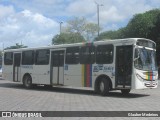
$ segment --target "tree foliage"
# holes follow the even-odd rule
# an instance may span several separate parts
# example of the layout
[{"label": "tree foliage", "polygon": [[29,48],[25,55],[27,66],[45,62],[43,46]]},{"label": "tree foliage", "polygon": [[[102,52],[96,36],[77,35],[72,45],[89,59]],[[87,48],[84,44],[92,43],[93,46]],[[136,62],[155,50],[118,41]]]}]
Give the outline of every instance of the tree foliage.
[{"label": "tree foliage", "polygon": [[72,19],[67,21],[67,29],[66,27],[67,32],[72,33],[78,33],[82,35],[85,30],[85,27],[87,22],[85,18],[84,17],[78,18],[79,17],[75,17]]},{"label": "tree foliage", "polygon": [[63,30],[61,34],[59,35],[55,35],[52,39],[52,44],[59,44],[72,43],[88,41],[92,41],[96,36],[98,29],[100,29],[97,24],[92,23],[87,21],[84,17],[75,17],[72,19],[67,21],[67,25],[65,29],[64,27]]},{"label": "tree foliage", "polygon": [[52,39],[52,44],[66,44],[73,43],[84,42],[85,40],[83,36],[82,36],[78,33],[62,33],[59,35],[55,35]]},{"label": "tree foliage", "polygon": [[124,34],[125,28],[120,28],[120,29],[116,31],[112,31],[111,29],[111,31],[107,31],[100,34],[100,36],[95,38],[96,41],[106,39],[117,39],[124,38]]},{"label": "tree foliage", "polygon": [[157,16],[157,17],[156,21],[154,25],[150,30],[150,32],[149,32],[147,37],[150,39],[154,40],[157,44],[157,48],[160,49],[160,10],[159,13]]},{"label": "tree foliage", "polygon": [[28,46],[21,45],[18,43],[17,42],[15,46],[11,46],[4,49],[6,50],[7,49],[16,49],[23,48],[27,48]]},{"label": "tree foliage", "polygon": [[110,39],[125,38],[146,38],[151,39],[158,43],[159,45],[160,33],[160,9],[155,9],[146,12],[142,14],[138,14],[134,15],[132,19],[129,22],[126,27],[122,28],[118,29],[120,30],[111,31],[107,31],[100,34],[100,35],[96,40],[106,39]]},{"label": "tree foliage", "polygon": [[154,10],[152,10],[142,14],[138,14],[133,17],[130,21],[126,27],[126,31],[125,36],[128,37],[138,37],[149,38],[149,34],[150,34],[157,21],[157,17],[159,16],[160,12],[160,10],[156,9]]},{"label": "tree foliage", "polygon": [[78,33],[82,35],[86,40],[87,41],[91,41],[96,37],[98,30],[102,29],[100,28],[99,28],[97,24],[90,22],[89,22],[83,17],[74,17],[74,18],[68,21],[67,22],[68,26],[67,24],[67,32],[72,33]]},{"label": "tree foliage", "polygon": [[85,32],[84,33],[87,40],[87,41],[91,41],[92,40],[96,37],[98,29],[100,29],[97,24],[91,23],[87,23],[85,26]]}]

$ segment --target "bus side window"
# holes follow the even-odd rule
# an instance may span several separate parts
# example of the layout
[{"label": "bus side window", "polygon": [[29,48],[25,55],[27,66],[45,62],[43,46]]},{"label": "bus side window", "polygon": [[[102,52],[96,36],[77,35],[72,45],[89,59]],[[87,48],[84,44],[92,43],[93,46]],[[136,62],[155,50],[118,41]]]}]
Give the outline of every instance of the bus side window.
[{"label": "bus side window", "polygon": [[49,57],[50,51],[45,49],[43,50],[37,50],[36,53],[35,64],[38,65],[45,65],[49,64]]},{"label": "bus side window", "polygon": [[22,65],[33,65],[34,63],[34,51],[30,50],[31,51],[23,51],[22,54]]},{"label": "bus side window", "polygon": [[95,46],[83,46],[85,47],[81,47],[80,54],[80,63],[83,64],[93,64],[95,61]]},{"label": "bus side window", "polygon": [[4,64],[7,65],[12,65],[13,63],[13,52],[6,52],[4,55]]},{"label": "bus side window", "polygon": [[66,64],[78,64],[79,62],[79,47],[70,47],[66,49]]},{"label": "bus side window", "polygon": [[99,64],[111,64],[113,61],[113,45],[99,45],[98,47],[97,45],[96,56],[96,63]]}]

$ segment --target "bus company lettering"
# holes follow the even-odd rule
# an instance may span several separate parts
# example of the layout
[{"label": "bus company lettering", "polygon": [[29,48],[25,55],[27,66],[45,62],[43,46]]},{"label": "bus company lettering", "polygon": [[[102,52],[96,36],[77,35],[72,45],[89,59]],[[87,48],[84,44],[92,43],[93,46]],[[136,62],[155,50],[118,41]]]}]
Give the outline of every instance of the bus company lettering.
[{"label": "bus company lettering", "polygon": [[113,71],[113,67],[111,66],[104,66],[103,72],[112,72]]},{"label": "bus company lettering", "polygon": [[102,70],[104,71],[102,72],[112,72],[114,68],[111,66],[99,66],[101,67],[97,66],[94,66],[93,68],[93,72],[98,72]]},{"label": "bus company lettering", "polygon": [[21,68],[29,69],[33,69],[33,66],[31,65],[22,65]]}]

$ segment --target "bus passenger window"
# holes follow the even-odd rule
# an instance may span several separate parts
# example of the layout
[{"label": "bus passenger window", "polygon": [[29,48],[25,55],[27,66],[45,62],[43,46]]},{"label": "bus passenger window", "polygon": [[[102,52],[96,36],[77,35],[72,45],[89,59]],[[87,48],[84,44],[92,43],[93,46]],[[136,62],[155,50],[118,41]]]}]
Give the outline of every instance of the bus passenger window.
[{"label": "bus passenger window", "polygon": [[80,63],[83,64],[93,64],[95,61],[95,46],[84,46],[86,47],[81,47],[80,54]]},{"label": "bus passenger window", "polygon": [[4,64],[7,65],[12,65],[13,63],[13,53],[11,52],[6,52],[4,55]]},{"label": "bus passenger window", "polygon": [[66,64],[78,64],[79,62],[79,47],[70,47],[66,49]]},{"label": "bus passenger window", "polygon": [[33,65],[34,63],[34,51],[30,50],[28,51],[23,51],[22,54],[22,65]]},{"label": "bus passenger window", "polygon": [[36,53],[36,57],[35,64],[38,65],[45,65],[49,64],[49,59],[50,51],[48,50],[37,50]]},{"label": "bus passenger window", "polygon": [[99,64],[111,64],[113,61],[113,45],[100,45],[97,47],[96,56],[96,63]]}]

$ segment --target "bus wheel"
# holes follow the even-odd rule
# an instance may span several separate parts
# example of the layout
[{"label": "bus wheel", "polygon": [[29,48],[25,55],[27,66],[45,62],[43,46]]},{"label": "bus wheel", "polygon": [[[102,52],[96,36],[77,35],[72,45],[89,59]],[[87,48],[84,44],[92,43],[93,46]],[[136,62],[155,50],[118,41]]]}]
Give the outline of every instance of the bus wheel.
[{"label": "bus wheel", "polygon": [[23,84],[26,88],[31,88],[32,86],[32,79],[30,75],[27,75],[24,77]]},{"label": "bus wheel", "polygon": [[100,82],[99,83],[99,94],[103,96],[104,96],[108,95],[109,91],[109,80],[105,79],[107,78],[102,78]]},{"label": "bus wheel", "polygon": [[131,89],[122,89],[121,92],[124,96],[125,95],[129,94],[130,90]]}]

